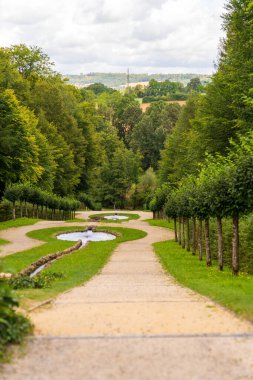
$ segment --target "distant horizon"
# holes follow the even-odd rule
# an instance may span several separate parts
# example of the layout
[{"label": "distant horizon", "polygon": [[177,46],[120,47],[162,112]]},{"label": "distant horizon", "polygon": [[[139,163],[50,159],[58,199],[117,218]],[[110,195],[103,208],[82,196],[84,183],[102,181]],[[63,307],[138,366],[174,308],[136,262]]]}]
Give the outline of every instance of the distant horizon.
[{"label": "distant horizon", "polygon": [[[181,72],[183,71],[175,72],[166,72],[162,71],[158,72],[144,72],[146,71],[140,72],[131,72],[130,70],[129,75],[146,75],[150,76],[155,75],[194,75],[207,76],[211,76],[214,74],[210,72],[209,73],[193,72]],[[110,74],[127,75],[127,71],[88,71],[90,72],[70,73],[60,73],[63,75],[79,76],[81,75],[85,76],[97,74]]]}]

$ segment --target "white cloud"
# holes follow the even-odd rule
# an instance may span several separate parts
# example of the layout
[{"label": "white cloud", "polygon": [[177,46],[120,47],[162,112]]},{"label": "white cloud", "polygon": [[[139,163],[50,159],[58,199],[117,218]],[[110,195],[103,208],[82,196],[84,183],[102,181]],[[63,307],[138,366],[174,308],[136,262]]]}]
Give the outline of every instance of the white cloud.
[{"label": "white cloud", "polygon": [[125,71],[127,66],[134,72],[148,71],[153,72],[207,72],[212,70],[212,63],[216,59],[219,40],[222,34],[220,26],[224,0],[105,0],[43,0],[0,0],[0,46],[7,46],[11,44],[23,43],[40,46],[55,61],[57,69],[62,72],[75,73],[93,71]]}]

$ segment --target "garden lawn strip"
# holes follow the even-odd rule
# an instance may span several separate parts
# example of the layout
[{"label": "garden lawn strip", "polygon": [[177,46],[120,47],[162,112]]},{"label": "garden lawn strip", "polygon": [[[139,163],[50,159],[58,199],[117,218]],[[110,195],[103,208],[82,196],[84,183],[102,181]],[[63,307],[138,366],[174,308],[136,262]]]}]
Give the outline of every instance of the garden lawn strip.
[{"label": "garden lawn strip", "polygon": [[159,258],[165,270],[177,280],[181,284],[199,293],[208,297],[231,310],[239,315],[244,316],[253,322],[253,299],[252,295],[253,283],[253,276],[243,273],[238,276],[233,276],[229,268],[225,268],[223,272],[217,270],[217,263],[213,260],[213,267],[207,268],[204,261],[199,261],[197,257],[182,249],[178,244],[173,241],[154,243],[155,251]]}]

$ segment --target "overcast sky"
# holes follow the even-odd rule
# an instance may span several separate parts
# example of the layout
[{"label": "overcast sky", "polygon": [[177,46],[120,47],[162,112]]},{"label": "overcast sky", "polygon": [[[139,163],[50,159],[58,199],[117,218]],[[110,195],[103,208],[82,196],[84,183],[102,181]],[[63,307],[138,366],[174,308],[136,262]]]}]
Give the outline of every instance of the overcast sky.
[{"label": "overcast sky", "polygon": [[124,72],[128,66],[131,72],[139,73],[144,72],[155,73],[159,72],[170,73],[188,72],[209,73],[213,72],[213,63],[217,57],[219,40],[222,35],[220,17],[223,12],[225,0],[0,0],[0,46],[23,43],[40,46],[51,58],[56,64],[56,69],[62,73],[109,72]]}]

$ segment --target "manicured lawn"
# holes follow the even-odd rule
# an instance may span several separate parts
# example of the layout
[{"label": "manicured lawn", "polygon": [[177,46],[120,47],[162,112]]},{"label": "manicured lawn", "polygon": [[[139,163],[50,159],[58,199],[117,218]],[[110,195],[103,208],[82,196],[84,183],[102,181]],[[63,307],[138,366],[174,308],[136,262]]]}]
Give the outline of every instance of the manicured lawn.
[{"label": "manicured lawn", "polygon": [[[9,228],[18,227],[29,225],[32,225],[38,222],[39,220],[40,219],[24,218],[18,218],[15,220],[11,220],[3,222],[0,222],[0,230],[4,230]],[[8,244],[9,242],[9,241],[4,239],[0,239],[0,245]]]},{"label": "manicured lawn", "polygon": [[129,219],[117,220],[108,220],[103,218],[106,216],[111,216],[115,214],[114,212],[109,212],[107,213],[103,213],[91,215],[90,214],[89,219],[93,219],[100,218],[103,223],[119,223],[126,222],[130,220],[135,220],[139,219],[139,215],[138,214],[122,213],[117,213],[118,216],[125,216]]},{"label": "manicured lawn", "polygon": [[206,267],[205,261],[200,262],[197,257],[179,247],[179,245],[173,241],[154,243],[155,251],[159,258],[163,266],[168,273],[175,277],[178,282],[198,292],[227,307],[236,313],[245,317],[253,321],[253,276],[241,273],[238,277],[232,276],[230,269],[226,268],[223,272],[218,271],[215,262],[213,267],[209,268]]},{"label": "manicured lawn", "polygon": [[18,227],[29,225],[32,225],[38,222],[39,220],[40,219],[27,218],[23,217],[25,218],[18,218],[15,220],[9,220],[4,222],[0,222],[0,230],[4,230],[9,228]]},{"label": "manicured lawn", "polygon": [[144,221],[149,223],[149,225],[154,226],[162,227],[172,229],[173,231],[174,227],[174,222],[171,220],[169,221],[165,219],[148,219]]},{"label": "manicured lawn", "polygon": [[[145,232],[134,229],[114,227],[105,227],[108,232],[114,233],[118,236],[115,240],[100,242],[91,242],[85,247],[69,255],[63,257],[51,265],[45,272],[62,272],[65,277],[55,280],[50,288],[40,289],[28,289],[16,291],[21,298],[21,303],[24,308],[28,304],[27,299],[40,301],[48,299],[57,295],[69,289],[82,284],[87,281],[99,271],[105,264],[119,243],[132,240],[140,239],[146,236]],[[3,259],[3,270],[6,271],[10,270],[13,274],[22,269],[42,256],[61,250],[73,245],[75,243],[55,239],[53,235],[59,232],[83,230],[83,228],[77,227],[64,227],[60,228],[54,228],[35,231],[28,234],[32,237],[46,241],[44,245],[22,252],[11,255]],[[104,231],[105,228],[101,227],[96,229]]]},{"label": "manicured lawn", "polygon": [[4,239],[0,239],[0,245],[8,244],[9,242],[9,241]]}]

